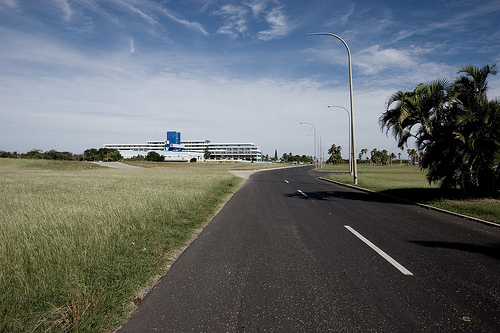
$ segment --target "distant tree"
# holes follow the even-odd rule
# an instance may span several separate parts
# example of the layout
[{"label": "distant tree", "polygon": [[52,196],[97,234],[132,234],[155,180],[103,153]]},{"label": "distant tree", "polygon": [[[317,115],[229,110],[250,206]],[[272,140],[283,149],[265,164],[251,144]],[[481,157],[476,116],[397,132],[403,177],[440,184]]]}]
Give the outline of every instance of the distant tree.
[{"label": "distant tree", "polygon": [[135,161],[143,161],[145,160],[145,156],[138,154],[138,155],[131,158],[130,159],[130,160]]},{"label": "distant tree", "polygon": [[416,160],[417,152],[415,149],[407,149],[408,159],[408,163],[411,164],[416,164]]},{"label": "distant tree", "polygon": [[149,151],[145,158],[147,162],[148,161],[151,161],[160,162],[164,161],[164,157],[158,153],[154,151]]},{"label": "distant tree", "polygon": [[118,150],[113,150],[107,154],[107,160],[110,161],[119,161],[123,159],[123,157]]},{"label": "distant tree", "polygon": [[117,149],[105,148],[100,148],[98,149],[92,148],[85,150],[83,154],[83,159],[86,161],[119,161],[123,159],[123,157]]},{"label": "distant tree", "polygon": [[100,156],[97,149],[93,148],[91,148],[84,151],[84,160],[87,161],[93,161],[102,160],[99,158]]},{"label": "distant tree", "polygon": [[377,149],[373,149],[371,152],[371,161],[373,164],[380,165],[384,165],[388,164],[390,158],[388,154],[387,150],[378,151]]},{"label": "distant tree", "polygon": [[38,149],[32,149],[22,156],[23,158],[30,159],[43,159],[44,155],[43,156],[42,150]]},{"label": "distant tree", "polygon": [[19,158],[20,156],[15,150],[12,154],[11,152],[0,151],[0,158]]},{"label": "distant tree", "polygon": [[397,158],[396,157],[396,154],[394,153],[392,153],[389,155],[390,159],[390,164],[392,164],[393,159]]},{"label": "distant tree", "polygon": [[76,157],[70,152],[61,152],[54,150],[50,150],[43,153],[44,157],[43,156],[44,159],[57,160],[76,160]]},{"label": "distant tree", "polygon": [[285,153],[282,156],[281,161],[287,163],[294,163],[292,162],[301,163],[313,163],[313,159],[312,156],[302,155],[303,156],[298,155],[294,155],[290,152],[289,154]]},{"label": "distant tree", "polygon": [[207,148],[204,152],[204,159],[206,160],[211,159],[211,154]]},{"label": "distant tree", "polygon": [[277,161],[278,159],[278,154],[277,149],[275,149],[274,160]]},{"label": "distant tree", "polygon": [[328,153],[330,156],[326,162],[327,163],[336,164],[340,164],[344,162],[343,157],[342,159],[341,153],[342,147],[340,146],[336,146],[335,144],[331,144],[333,145],[328,149]]}]

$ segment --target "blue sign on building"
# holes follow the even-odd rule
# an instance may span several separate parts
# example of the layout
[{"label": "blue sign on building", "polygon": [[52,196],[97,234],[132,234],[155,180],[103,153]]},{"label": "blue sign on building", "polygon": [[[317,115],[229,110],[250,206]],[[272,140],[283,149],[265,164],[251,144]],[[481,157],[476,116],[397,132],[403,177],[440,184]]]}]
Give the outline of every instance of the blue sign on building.
[{"label": "blue sign on building", "polygon": [[169,151],[181,151],[181,134],[180,132],[172,131],[168,131],[167,134],[167,147]]}]

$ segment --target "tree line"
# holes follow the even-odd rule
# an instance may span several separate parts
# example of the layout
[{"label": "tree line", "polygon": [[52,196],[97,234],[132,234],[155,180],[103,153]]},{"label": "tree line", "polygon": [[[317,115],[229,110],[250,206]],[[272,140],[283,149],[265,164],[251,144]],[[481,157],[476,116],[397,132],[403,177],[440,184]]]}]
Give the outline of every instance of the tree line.
[{"label": "tree line", "polygon": [[[357,159],[357,163],[368,163],[378,165],[386,165],[393,164],[393,161],[397,159],[401,163],[405,162],[414,165],[418,164],[419,156],[414,149],[407,149],[408,159],[402,159],[402,153],[394,154],[396,153],[390,153],[386,150],[379,150],[375,148],[370,151],[370,157],[368,157],[368,149],[361,149]],[[349,159],[343,159],[341,155],[342,147],[334,144],[328,150],[329,157],[326,163],[336,164],[349,163]]]},{"label": "tree line", "polygon": [[39,149],[33,149],[25,153],[19,153],[15,151],[13,152],[0,151],[0,158],[12,158],[35,159],[56,160],[75,161],[79,161],[83,160],[83,154],[74,154],[70,152],[62,152],[54,150],[49,150],[44,152]]},{"label": "tree line", "polygon": [[[37,159],[71,161],[102,161],[107,162],[120,161],[124,158],[117,149],[105,148],[91,148],[86,150],[85,150],[83,154],[73,154],[69,152],[60,152],[55,150],[43,151],[39,149],[33,149],[26,153],[8,152],[0,151],[0,158],[12,158]],[[130,160],[141,161],[150,161],[163,162],[165,157],[154,151],[150,151],[147,155],[143,156],[138,154],[137,156],[130,158]],[[192,159],[191,162],[196,162],[196,159]]]},{"label": "tree line", "polygon": [[426,176],[429,183],[438,183],[443,189],[459,188],[465,196],[497,196],[500,188],[500,100],[487,100],[487,76],[497,74],[496,64],[481,67],[467,66],[460,68],[458,77],[453,80],[447,79],[440,79],[427,83],[421,83],[412,91],[399,91],[390,96],[386,103],[386,111],[378,118],[381,129],[391,133],[402,150],[410,139],[415,140],[416,153],[420,160],[420,167],[428,172]]},{"label": "tree line", "polygon": [[67,161],[118,161],[123,159],[123,158],[117,149],[101,148],[98,149],[92,148],[84,151],[84,154],[74,154],[70,152],[61,152],[52,149],[44,152],[39,149],[33,149],[25,153],[0,151],[0,158],[11,158],[34,159],[56,160]]},{"label": "tree line", "polygon": [[281,160],[285,163],[295,163],[293,162],[300,163],[314,163],[313,159],[311,156],[303,155],[294,155],[290,152],[291,153],[284,153],[282,156]]}]

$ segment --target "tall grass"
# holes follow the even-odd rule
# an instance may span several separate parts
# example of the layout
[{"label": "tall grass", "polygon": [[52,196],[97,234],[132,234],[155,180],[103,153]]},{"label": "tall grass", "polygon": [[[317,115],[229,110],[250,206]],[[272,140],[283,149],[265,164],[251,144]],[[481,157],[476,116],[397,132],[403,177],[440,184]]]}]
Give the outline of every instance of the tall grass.
[{"label": "tall grass", "polygon": [[[454,190],[441,190],[437,184],[429,184],[425,177],[426,173],[417,167],[404,165],[381,166],[367,165],[358,165],[358,186],[364,188],[374,191],[426,204],[451,211],[485,220],[500,223],[500,200],[491,198],[479,199],[463,199],[458,191]],[[341,172],[348,170],[348,166],[344,165],[338,165],[336,166],[327,166],[323,168],[317,169],[319,173],[324,173],[323,177],[348,184],[353,184],[353,178],[350,174]]]},{"label": "tall grass", "polygon": [[185,244],[195,230],[205,223],[216,210],[219,204],[238,188],[242,180],[226,172],[226,168],[205,167],[199,164],[168,166],[129,170],[110,169],[83,162],[67,162],[0,159],[0,313],[0,331],[13,332],[52,331],[79,331],[83,332],[113,330],[127,317],[133,307],[133,301],[139,287],[147,285],[155,275],[164,273],[164,268],[173,250]]}]

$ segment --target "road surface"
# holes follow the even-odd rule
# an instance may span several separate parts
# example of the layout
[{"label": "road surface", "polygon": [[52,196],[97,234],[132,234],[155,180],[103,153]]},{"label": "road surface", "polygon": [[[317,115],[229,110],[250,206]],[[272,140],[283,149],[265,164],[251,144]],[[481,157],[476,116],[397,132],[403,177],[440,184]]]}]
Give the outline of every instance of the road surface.
[{"label": "road surface", "polygon": [[500,332],[500,228],[481,224],[472,221],[322,181],[311,168],[292,168],[254,173],[173,265],[170,270],[141,302],[136,312],[119,332],[408,332]]}]

